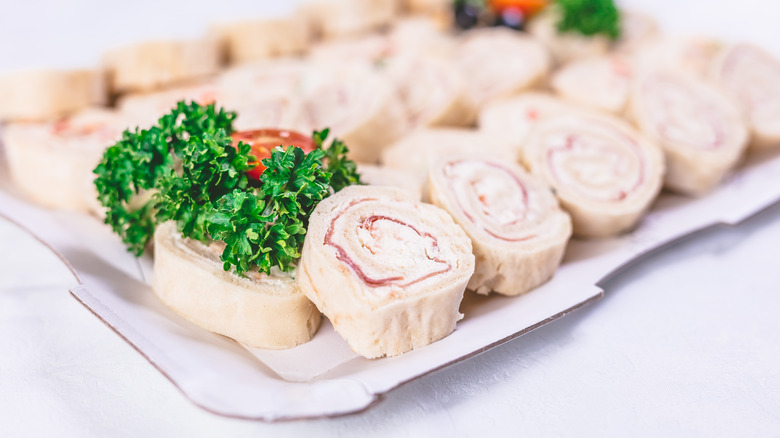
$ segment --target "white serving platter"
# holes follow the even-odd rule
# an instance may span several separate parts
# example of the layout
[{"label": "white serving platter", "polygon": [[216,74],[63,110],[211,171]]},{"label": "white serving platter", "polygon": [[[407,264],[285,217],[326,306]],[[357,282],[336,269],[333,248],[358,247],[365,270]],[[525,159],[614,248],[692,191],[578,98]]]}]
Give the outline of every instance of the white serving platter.
[{"label": "white serving platter", "polygon": [[149,256],[137,260],[125,251],[119,239],[98,219],[77,213],[54,212],[31,205],[15,194],[6,177],[7,171],[0,165],[0,214],[36,236],[57,254],[76,276],[70,294],[140,353],[196,405],[211,412],[230,417],[270,421],[335,416],[364,410],[381,400],[383,394],[412,379],[480,353],[566,315],[603,295],[599,283],[650,253],[702,229],[720,225],[734,225],[780,200],[780,155],[751,157],[719,188],[705,197],[695,199],[664,193],[634,232],[617,238],[571,242],[563,264],[551,281],[522,297],[482,297],[468,292],[460,310],[466,315],[453,334],[433,344],[398,357],[370,360],[355,355],[325,320],[313,341],[289,350],[276,351],[245,348],[228,339],[196,327],[163,306],[148,286],[152,274]]}]

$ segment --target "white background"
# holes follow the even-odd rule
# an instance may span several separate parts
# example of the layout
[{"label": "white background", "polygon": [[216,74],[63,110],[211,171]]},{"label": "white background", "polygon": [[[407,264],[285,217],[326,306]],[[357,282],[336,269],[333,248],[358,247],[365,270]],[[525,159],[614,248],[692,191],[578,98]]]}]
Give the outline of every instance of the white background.
[{"label": "white background", "polygon": [[[66,289],[75,283],[65,267],[41,245],[9,223],[0,221],[0,436],[357,436],[591,436],[779,436],[780,428],[780,206],[776,206],[740,226],[709,231],[667,249],[606,284],[606,298],[545,327],[485,353],[402,386],[366,412],[336,419],[267,424],[222,418],[196,408],[134,350],[70,297]],[[212,20],[285,13],[297,2],[266,1],[174,2],[135,1],[122,4],[93,0],[4,2],[0,23],[0,71],[33,67],[88,66],[98,62],[101,51],[121,43],[171,36],[197,36]],[[780,5],[774,1],[640,0],[622,2],[654,13],[670,31],[690,30],[752,40],[780,55]]]}]

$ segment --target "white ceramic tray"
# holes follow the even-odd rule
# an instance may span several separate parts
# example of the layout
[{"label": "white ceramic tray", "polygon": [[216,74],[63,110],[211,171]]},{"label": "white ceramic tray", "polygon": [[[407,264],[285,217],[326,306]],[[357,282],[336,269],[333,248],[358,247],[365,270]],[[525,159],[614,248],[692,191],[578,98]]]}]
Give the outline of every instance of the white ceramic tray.
[{"label": "white ceramic tray", "polygon": [[72,295],[141,354],[197,406],[220,415],[269,421],[341,415],[364,410],[381,400],[383,394],[412,379],[477,354],[555,320],[603,295],[598,283],[651,252],[702,229],[720,224],[733,225],[780,200],[780,156],[752,157],[716,191],[698,200],[664,193],[635,232],[617,238],[571,242],[563,264],[550,282],[522,297],[482,297],[468,292],[460,310],[466,315],[452,335],[429,346],[394,358],[368,360],[353,354],[325,320],[312,342],[284,351],[246,349],[228,339],[202,330],[182,319],[160,303],[148,286],[151,274],[151,260],[147,257],[136,259],[127,253],[117,237],[97,219],[81,214],[48,211],[29,204],[14,194],[0,162],[0,214],[33,234],[53,250],[73,272],[78,284],[71,288]]}]

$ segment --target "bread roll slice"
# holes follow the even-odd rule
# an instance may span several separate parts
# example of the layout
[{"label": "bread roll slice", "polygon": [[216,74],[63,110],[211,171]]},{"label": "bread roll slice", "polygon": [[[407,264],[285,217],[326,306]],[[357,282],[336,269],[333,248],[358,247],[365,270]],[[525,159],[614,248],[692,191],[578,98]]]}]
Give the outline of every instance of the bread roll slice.
[{"label": "bread roll slice", "polygon": [[380,29],[389,25],[397,13],[397,0],[320,0],[303,5],[299,12],[305,17],[314,33],[325,38],[346,37],[368,33]]},{"label": "bread roll slice", "polygon": [[383,166],[362,164],[358,166],[358,170],[362,183],[372,186],[389,186],[405,190],[411,193],[415,200],[421,200],[423,196],[423,185],[415,176],[404,170]]},{"label": "bread roll slice", "polygon": [[217,104],[238,114],[233,126],[238,130],[243,130],[272,127],[276,128],[297,129],[301,118],[302,102],[300,95],[302,91],[303,76],[309,64],[293,57],[249,63],[226,71],[216,80]]},{"label": "bread roll slice", "polygon": [[563,65],[574,60],[603,55],[607,53],[611,45],[611,41],[606,37],[601,35],[591,36],[585,36],[576,32],[559,32],[557,26],[561,16],[559,10],[555,7],[551,7],[534,17],[528,25],[527,30],[531,35],[543,43],[550,52],[554,65]]},{"label": "bread roll slice", "polygon": [[91,105],[104,104],[107,98],[105,78],[101,70],[46,70],[26,71],[3,74],[0,78],[0,120],[31,121],[47,121],[68,115]]},{"label": "bread roll slice", "polygon": [[485,28],[470,31],[460,44],[454,55],[454,63],[467,82],[472,100],[480,106],[492,99],[510,96],[537,86],[546,81],[550,66],[549,55],[543,45],[531,37],[524,36],[512,30],[499,28]]},{"label": "bread roll slice", "polygon": [[546,183],[531,176],[518,165],[489,160],[475,159],[454,160],[449,159],[434,167],[429,174],[428,191],[432,203],[446,210],[471,238],[476,261],[475,271],[467,287],[483,295],[492,291],[505,295],[516,295],[528,292],[551,278],[562,259],[566,245],[572,233],[570,216],[561,210],[550,188]]},{"label": "bread roll slice", "polygon": [[553,116],[584,111],[570,102],[568,102],[549,94],[537,92],[526,92],[511,98],[494,101],[482,108],[479,115],[478,122],[479,130],[493,136],[506,139],[507,142],[521,144],[536,124],[545,119]]},{"label": "bread roll slice", "polygon": [[111,90],[117,93],[124,93],[134,91],[148,91],[210,76],[217,72],[222,62],[222,55],[219,42],[212,38],[196,40],[146,42],[114,49],[104,55],[104,65],[109,74]]},{"label": "bread roll slice", "polygon": [[311,216],[298,270],[297,283],[301,289],[331,321],[335,329],[356,353],[368,358],[397,355],[425,346],[450,334],[462,316],[458,310],[466,285],[474,270],[474,259],[469,238],[444,210],[434,206],[417,202],[405,191],[386,187],[350,186],[319,203]]},{"label": "bread roll slice", "polygon": [[312,37],[309,27],[292,17],[279,17],[274,18],[215,24],[210,31],[221,42],[228,64],[239,64],[276,57],[297,55],[305,52]]},{"label": "bread roll slice", "polygon": [[555,93],[561,97],[583,106],[615,114],[622,115],[628,101],[632,80],[632,70],[629,63],[617,56],[595,57],[574,61],[566,65],[555,73],[551,81],[551,86]]},{"label": "bread roll slice", "polygon": [[158,226],[155,232],[153,290],[162,302],[184,318],[205,329],[228,337],[250,347],[273,349],[287,349],[307,342],[315,335],[321,320],[320,313],[298,288],[293,276],[280,272],[274,272],[270,275],[249,272],[242,276],[223,270],[223,264],[219,258],[222,250],[216,242],[209,245],[181,237],[173,221]]},{"label": "bread roll slice", "polygon": [[675,70],[690,75],[701,77],[706,76],[711,64],[722,48],[722,42],[709,36],[659,36],[647,39],[641,44],[637,45],[630,58],[633,68],[637,73],[650,72],[660,69],[667,70]]},{"label": "bread roll slice", "polygon": [[616,235],[634,227],[653,202],[662,186],[664,171],[664,158],[660,147],[649,141],[624,122],[614,117],[594,113],[586,115],[568,115],[550,118],[538,124],[528,138],[524,148],[523,161],[532,174],[544,179],[554,190],[563,207],[572,216],[574,235],[582,237],[603,237]]},{"label": "bread roll slice", "polygon": [[97,200],[97,192],[93,182],[95,178],[93,171],[102,157],[104,150],[120,138],[127,123],[123,117],[115,112],[101,109],[89,109],[52,123],[15,123],[7,125],[2,134],[11,178],[15,185],[29,200],[48,208],[102,214],[103,209]]},{"label": "bread roll slice", "polygon": [[643,134],[663,148],[666,159],[665,187],[687,195],[701,195],[715,187],[736,164],[747,146],[749,134],[746,124],[735,104],[714,87],[706,83],[676,72],[659,72],[648,74],[639,79],[632,93],[631,114]]},{"label": "bread roll slice", "polygon": [[430,169],[443,159],[450,158],[493,158],[508,162],[516,162],[519,152],[520,142],[508,140],[507,138],[475,130],[447,128],[428,128],[414,131],[383,151],[381,160],[383,165],[408,172],[417,182],[421,186],[425,184]]},{"label": "bread roll slice", "polygon": [[401,96],[408,118],[411,127],[444,126],[468,126],[474,123],[477,111],[476,106],[468,94],[466,81],[452,67],[449,63],[434,57],[418,55],[419,56],[403,56],[391,61],[387,69],[388,74],[396,86]]},{"label": "bread roll slice", "polygon": [[743,43],[733,45],[723,51],[714,62],[710,74],[716,85],[738,104],[743,114],[749,122],[752,135],[750,147],[757,150],[780,147],[780,61],[769,53],[754,45]]},{"label": "bread roll slice", "polygon": [[308,90],[303,94],[301,131],[319,130],[328,127],[335,136],[343,140],[348,147],[350,158],[361,163],[374,164],[379,159],[382,149],[398,139],[408,130],[408,124],[403,106],[393,84],[386,78],[362,64],[348,64],[340,66],[320,66],[314,70],[308,81]]},{"label": "bread roll slice", "polygon": [[122,115],[130,121],[132,125],[145,129],[153,125],[163,115],[174,109],[179,101],[194,102],[204,105],[217,102],[222,100],[218,89],[212,81],[193,83],[184,86],[171,88],[161,91],[128,94],[121,97],[117,100],[116,107]]},{"label": "bread roll slice", "polygon": [[612,47],[614,52],[627,55],[631,53],[650,39],[657,37],[660,33],[660,28],[658,22],[650,15],[636,11],[630,10],[620,10],[620,19],[621,31],[619,37]]}]

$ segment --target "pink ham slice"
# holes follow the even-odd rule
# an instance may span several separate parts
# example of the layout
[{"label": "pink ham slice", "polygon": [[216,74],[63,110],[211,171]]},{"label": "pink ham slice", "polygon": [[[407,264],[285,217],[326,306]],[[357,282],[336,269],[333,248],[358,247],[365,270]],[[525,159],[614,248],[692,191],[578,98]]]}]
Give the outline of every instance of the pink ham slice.
[{"label": "pink ham slice", "polygon": [[551,278],[560,262],[572,231],[571,220],[560,208],[548,185],[530,175],[517,165],[482,159],[457,159],[445,161],[434,167],[429,174],[428,193],[432,203],[447,210],[471,238],[476,261],[475,273],[468,284],[468,288],[484,294],[494,291],[504,295],[515,295],[527,292]]},{"label": "pink ham slice", "polygon": [[563,207],[572,217],[575,235],[585,237],[602,237],[618,234],[634,227],[655,198],[661,188],[664,170],[663,155],[660,148],[646,139],[624,122],[614,117],[598,114],[570,115],[551,118],[538,124],[526,142],[523,152],[523,161],[533,174],[542,178],[552,186]]},{"label": "pink ham slice", "polygon": [[92,172],[102,157],[104,150],[120,138],[123,130],[130,122],[117,112],[105,110],[89,109],[53,123],[15,123],[6,125],[3,134],[3,139],[11,177],[15,185],[32,201],[49,208],[56,209],[86,212],[102,215],[103,209],[97,200],[97,193],[93,183],[95,176]]},{"label": "pink ham slice", "polygon": [[711,75],[717,85],[739,104],[743,114],[748,120],[753,137],[750,146],[755,149],[775,148],[780,146],[780,61],[760,48],[749,44],[736,44],[723,51],[712,67]]},{"label": "pink ham slice", "polygon": [[462,316],[458,310],[466,285],[474,270],[474,259],[469,238],[443,209],[416,201],[406,191],[385,187],[350,186],[320,203],[312,214],[298,269],[297,284],[325,316],[329,318],[337,332],[346,340],[355,352],[369,358],[397,355],[429,344],[450,334]]},{"label": "pink ham slice", "polygon": [[665,178],[665,187],[686,194],[695,195],[702,194],[712,189],[739,160],[747,144],[748,130],[736,106],[718,90],[712,86],[676,72],[654,72],[639,79],[632,94],[631,112],[641,131],[663,148],[666,158],[667,170]]}]

